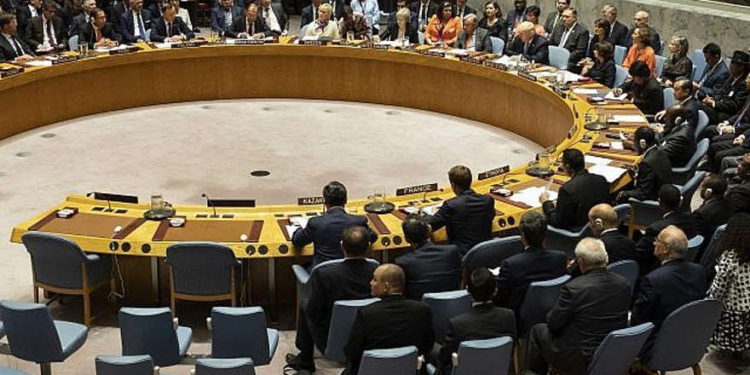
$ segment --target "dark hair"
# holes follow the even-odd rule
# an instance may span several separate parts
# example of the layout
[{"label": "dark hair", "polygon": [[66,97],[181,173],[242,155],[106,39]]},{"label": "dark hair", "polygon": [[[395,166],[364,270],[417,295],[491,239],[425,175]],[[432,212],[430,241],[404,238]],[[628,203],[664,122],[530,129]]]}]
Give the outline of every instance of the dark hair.
[{"label": "dark hair", "polygon": [[577,172],[585,168],[584,156],[582,152],[577,149],[570,148],[563,151],[562,158],[562,163],[572,170],[573,172]]},{"label": "dark hair", "polygon": [[361,256],[365,255],[370,246],[369,237],[369,233],[365,227],[354,225],[343,230],[341,240],[343,249],[348,256]]},{"label": "dark hair", "polygon": [[453,8],[451,2],[447,1],[442,1],[444,2],[441,2],[438,8],[437,13],[438,19],[441,21],[445,21],[443,18],[443,12],[445,8],[449,8],[451,12],[451,18],[456,16],[453,13]]},{"label": "dark hair", "polygon": [[603,18],[599,18],[595,20],[593,24],[595,29],[596,28],[600,28],[605,29],[605,40],[606,42],[606,38],[610,33],[611,25],[608,20],[607,20]]},{"label": "dark hair", "polygon": [[536,16],[538,20],[541,14],[541,10],[538,6],[532,5],[533,6],[528,6],[526,9],[526,14],[531,14]]},{"label": "dark hair", "polygon": [[337,181],[332,181],[325,186],[323,190],[323,197],[326,205],[331,206],[344,206],[347,201],[347,191],[344,185]]},{"label": "dark hair", "polygon": [[647,78],[651,76],[651,71],[647,63],[639,60],[632,63],[628,71],[630,75],[634,77]]},{"label": "dark hair", "polygon": [[721,236],[718,248],[717,255],[721,255],[726,251],[734,250],[737,254],[740,264],[744,264],[750,262],[750,213],[740,212],[733,215],[729,220],[727,224],[726,229]]},{"label": "dark hair", "polygon": [[[503,15],[502,11],[499,4],[495,1],[494,0],[492,1],[487,1],[484,5],[484,9],[486,9],[486,6],[490,4],[492,4],[495,8],[498,11],[497,16],[498,19],[502,19]],[[485,14],[483,10],[483,14],[486,18],[486,12]]]},{"label": "dark hair", "polygon": [[681,203],[681,196],[680,192],[678,188],[671,184],[663,184],[660,188],[658,194],[658,198],[660,206],[666,211],[673,211],[679,207]]},{"label": "dark hair", "polygon": [[455,185],[462,190],[466,190],[470,188],[472,181],[472,177],[471,172],[469,168],[462,165],[458,165],[451,168],[448,173],[449,181],[450,183]]},{"label": "dark hair", "polygon": [[544,244],[543,243],[547,229],[547,221],[544,215],[537,211],[528,211],[522,215],[519,225],[519,229],[525,240],[529,246],[540,247]]},{"label": "dark hair", "polygon": [[614,50],[614,46],[610,42],[605,40],[595,44],[594,48],[598,53],[605,61],[613,58]]},{"label": "dark hair", "polygon": [[684,90],[686,91],[692,96],[694,89],[693,82],[689,79],[685,77],[677,77],[677,78],[673,85],[675,87],[679,87]]},{"label": "dark hair", "polygon": [[573,7],[570,7],[566,10],[569,10],[573,16],[578,17],[578,13],[577,9]]},{"label": "dark hair", "polygon": [[53,11],[57,9],[58,5],[55,1],[51,0],[45,0],[42,5],[42,10],[53,10]]},{"label": "dark hair", "polygon": [[653,33],[650,27],[640,27],[636,29],[639,31],[639,36],[641,40],[644,45],[649,46],[652,44],[653,38]]},{"label": "dark hair", "polygon": [[494,296],[496,291],[496,277],[485,267],[481,267],[474,270],[469,277],[467,288],[469,293],[475,302],[483,302],[491,300]]},{"label": "dark hair", "polygon": [[646,143],[646,149],[654,144],[656,140],[656,136],[655,132],[651,127],[647,126],[642,126],[637,128],[634,134],[634,139],[637,145],[643,139]]},{"label": "dark hair", "polygon": [[425,217],[417,214],[409,214],[404,220],[402,224],[402,229],[405,237],[408,242],[421,244],[427,241],[430,235],[431,228]]},{"label": "dark hair", "polygon": [[728,185],[726,180],[720,175],[716,174],[710,174],[705,177],[703,182],[706,187],[712,189],[712,196],[717,196],[722,197],[725,193],[727,189]]},{"label": "dark hair", "polygon": [[[89,16],[93,19],[95,19],[100,12],[104,12],[105,11],[101,8],[95,7],[89,14]],[[106,12],[105,13],[106,15]]]},{"label": "dark hair", "polygon": [[721,57],[721,50],[720,46],[714,43],[708,43],[705,47],[704,45],[703,51],[704,55],[708,55],[709,54],[717,57]]},{"label": "dark hair", "polygon": [[16,15],[12,13],[4,12],[0,14],[0,28],[4,28],[7,24],[10,24],[13,19],[16,18]]}]

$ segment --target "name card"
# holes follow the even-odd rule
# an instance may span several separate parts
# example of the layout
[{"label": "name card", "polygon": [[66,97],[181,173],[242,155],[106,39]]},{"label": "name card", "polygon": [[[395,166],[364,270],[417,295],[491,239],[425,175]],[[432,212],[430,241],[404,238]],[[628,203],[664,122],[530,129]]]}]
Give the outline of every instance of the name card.
[{"label": "name card", "polygon": [[0,68],[0,78],[5,78],[13,76],[21,73],[25,71],[25,69],[21,67],[14,67],[12,68]]},{"label": "name card", "polygon": [[315,205],[320,205],[324,204],[324,198],[321,196],[318,196],[314,197],[304,197],[298,198],[298,205],[304,206]]},{"label": "name card", "polygon": [[481,65],[483,64],[483,60],[468,56],[460,56],[459,59],[460,61],[474,64]]},{"label": "name card", "polygon": [[486,59],[483,63],[484,66],[494,69],[502,71],[508,71],[508,66],[504,64],[487,60]]},{"label": "name card", "polygon": [[207,41],[203,40],[196,40],[194,41],[184,41],[180,43],[173,44],[169,47],[172,48],[188,48],[199,47],[203,45],[208,43]]},{"label": "name card", "polygon": [[523,71],[519,71],[518,74],[518,76],[533,82],[537,82],[537,77],[527,72]]},{"label": "name card", "polygon": [[235,39],[234,42],[237,45],[262,45],[266,42],[265,41],[261,39]]},{"label": "name card", "polygon": [[120,55],[124,54],[133,53],[138,51],[142,48],[140,48],[136,46],[128,46],[124,48],[118,48],[109,50],[108,53],[110,55]]},{"label": "name card", "polygon": [[301,40],[300,43],[302,45],[306,45],[323,46],[327,45],[329,41],[325,40]]},{"label": "name card", "polygon": [[510,169],[510,165],[506,165],[501,167],[493,169],[478,174],[478,180],[483,180],[494,177],[506,173],[508,173]]},{"label": "name card", "polygon": [[442,58],[445,57],[445,53],[440,51],[426,50],[422,50],[424,51],[420,51],[420,55],[421,54],[429,56],[440,57]]},{"label": "name card", "polygon": [[66,63],[73,62],[78,60],[78,56],[76,55],[61,55],[53,59],[51,59],[52,63],[52,65],[56,65]]},{"label": "name card", "polygon": [[438,183],[434,183],[430,184],[420,185],[397,189],[396,196],[401,196],[410,194],[421,193],[425,193],[430,192],[437,191],[438,187]]}]

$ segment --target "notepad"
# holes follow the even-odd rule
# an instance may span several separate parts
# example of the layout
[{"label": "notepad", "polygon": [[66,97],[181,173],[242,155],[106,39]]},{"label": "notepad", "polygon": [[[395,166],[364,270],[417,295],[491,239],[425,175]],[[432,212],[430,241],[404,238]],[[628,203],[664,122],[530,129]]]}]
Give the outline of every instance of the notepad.
[{"label": "notepad", "polygon": [[558,193],[554,191],[545,189],[547,188],[543,186],[541,187],[531,187],[523,189],[514,193],[509,199],[516,202],[524,204],[531,207],[540,207],[541,203],[539,202],[539,198],[542,193],[547,192],[548,196],[550,200],[556,200]]},{"label": "notepad", "polygon": [[584,159],[586,164],[603,165],[609,165],[613,160],[608,158],[600,157],[589,155],[585,155]]},{"label": "notepad", "polygon": [[620,177],[627,171],[623,168],[614,167],[606,165],[595,165],[587,169],[590,173],[600,175],[604,177],[609,183],[612,183],[620,178]]},{"label": "notepad", "polygon": [[614,91],[610,91],[605,95],[605,99],[615,101],[622,101],[626,99],[627,97],[627,93],[624,93],[618,96],[615,96],[613,92]]},{"label": "notepad", "polygon": [[294,237],[293,236],[297,229],[301,228],[295,225],[285,225],[285,227],[287,234],[290,239]]},{"label": "notepad", "polygon": [[617,122],[647,122],[647,120],[641,115],[615,115],[612,117],[612,121]]},{"label": "notepad", "polygon": [[612,141],[614,142],[610,142],[610,149],[615,150],[624,150],[624,147],[623,142],[617,141]]},{"label": "notepad", "polygon": [[289,220],[292,225],[304,228],[307,226],[308,220],[306,217],[300,216],[292,216],[294,217],[289,217]]}]

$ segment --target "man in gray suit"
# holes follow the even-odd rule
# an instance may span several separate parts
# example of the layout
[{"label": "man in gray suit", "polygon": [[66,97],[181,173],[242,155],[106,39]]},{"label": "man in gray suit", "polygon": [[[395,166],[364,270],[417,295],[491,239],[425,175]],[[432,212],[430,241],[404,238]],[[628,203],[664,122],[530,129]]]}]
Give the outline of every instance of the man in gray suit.
[{"label": "man in gray suit", "polygon": [[562,21],[562,27],[558,27],[554,30],[550,40],[550,45],[565,48],[571,53],[568,62],[568,70],[575,72],[580,72],[581,68],[577,65],[586,55],[589,39],[589,32],[582,24],[578,22],[577,14],[577,10],[573,8],[568,8],[563,12]]},{"label": "man in gray suit", "polygon": [[552,35],[553,31],[562,25],[562,20],[563,12],[570,7],[571,0],[556,0],[556,11],[549,13],[549,14],[544,25],[544,28],[547,34],[548,35]]},{"label": "man in gray suit", "polygon": [[477,18],[476,14],[468,14],[463,19],[464,26],[457,38],[456,48],[478,52],[476,53],[490,53],[492,48],[487,29],[477,28]]}]

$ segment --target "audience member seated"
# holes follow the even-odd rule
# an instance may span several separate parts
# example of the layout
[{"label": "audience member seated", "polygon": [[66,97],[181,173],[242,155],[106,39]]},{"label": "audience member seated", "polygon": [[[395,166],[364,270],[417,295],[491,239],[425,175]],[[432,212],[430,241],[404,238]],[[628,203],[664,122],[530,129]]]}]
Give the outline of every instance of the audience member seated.
[{"label": "audience member seated", "polygon": [[722,58],[721,48],[716,43],[708,43],[703,49],[704,58],[706,65],[702,74],[698,81],[693,83],[698,92],[697,98],[701,100],[707,96],[714,96],[716,92],[723,86],[725,81],[729,78],[729,70]]},{"label": "audience member seated", "polygon": [[695,133],[695,128],[691,127],[687,119],[690,113],[687,106],[676,104],[667,109],[663,117],[665,124],[662,133],[657,136],[658,140],[659,146],[668,156],[673,167],[682,167],[687,164],[696,150]]},{"label": "audience member seated", "polygon": [[692,60],[688,57],[689,49],[689,44],[687,38],[683,36],[673,36],[670,40],[668,46],[670,56],[666,59],[663,70],[663,83],[667,86],[671,86],[678,78],[682,77],[690,80],[692,76],[693,66]]},{"label": "audience member seated", "polygon": [[602,10],[602,17],[608,21],[610,25],[610,32],[608,36],[608,39],[613,45],[627,47],[630,34],[628,27],[616,19],[618,12],[616,7],[613,5],[605,5]]},{"label": "audience member seated", "polygon": [[491,302],[496,291],[495,278],[487,268],[481,267],[473,271],[467,281],[467,288],[473,300],[472,309],[467,312],[450,319],[444,343],[439,352],[439,362],[440,374],[452,374],[452,354],[457,352],[461,343],[465,341],[490,339],[499,337],[508,336],[516,340],[516,325],[514,311],[496,306]]},{"label": "audience member seated", "polygon": [[344,258],[340,247],[342,232],[350,226],[361,226],[368,229],[370,242],[374,242],[376,234],[369,229],[367,219],[362,216],[348,215],[344,208],[347,201],[347,191],[344,185],[337,181],[332,181],[323,188],[324,207],[326,211],[324,215],[312,217],[304,228],[299,228],[293,233],[292,242],[295,246],[300,248],[310,243],[314,243],[314,253],[311,268],[325,261]]},{"label": "audience member seated", "polygon": [[[748,130],[750,130],[750,95],[748,95],[741,109],[738,113],[726,120],[721,122],[716,126],[709,126],[705,132],[701,136],[710,137],[712,143],[734,139],[736,136],[741,135]],[[747,91],[750,92],[750,74],[748,74],[745,83]]]},{"label": "audience member seated", "polygon": [[727,187],[727,183],[725,179],[719,175],[712,174],[705,176],[701,183],[700,190],[700,197],[704,200],[700,207],[693,211],[692,215],[696,223],[698,232],[704,239],[704,241],[710,241],[717,227],[726,223],[734,212],[734,208],[725,197]]},{"label": "audience member seated", "polygon": [[736,235],[728,237],[722,241],[716,269],[716,274],[709,291],[709,298],[716,299],[722,303],[724,307],[719,321],[711,342],[719,351],[732,354],[735,359],[742,359],[744,354],[750,347],[750,301],[748,297],[750,286],[750,241],[750,215],[743,212],[730,219],[726,233],[731,233]]},{"label": "audience member seated", "polygon": [[253,2],[249,2],[244,16],[236,18],[233,22],[231,29],[225,32],[228,37],[244,39],[262,39],[266,37],[274,35],[274,34],[266,25],[262,18],[258,17],[258,8],[257,4]]},{"label": "audience member seated", "polygon": [[101,9],[95,8],[92,14],[93,23],[82,25],[80,29],[79,38],[79,43],[88,43],[89,49],[102,48],[111,48],[117,46],[122,40],[120,35],[115,31],[115,27],[107,21],[105,12]]},{"label": "audience member seated", "polygon": [[371,284],[371,294],[382,299],[360,309],[354,322],[348,343],[344,349],[346,356],[346,368],[343,374],[350,375],[357,375],[362,356],[365,350],[395,348],[407,346],[416,346],[420,355],[426,355],[432,350],[435,339],[432,324],[432,313],[429,307],[421,302],[408,299],[403,296],[405,280],[404,271],[396,264],[385,264],[378,267],[374,272]]},{"label": "audience member seated", "polygon": [[[527,9],[527,0],[514,0],[513,3],[514,4],[513,8],[508,11],[507,17],[505,22],[510,32],[517,30],[518,26],[522,23],[526,22],[525,16]],[[512,34],[508,37],[512,39],[514,36]]]},{"label": "audience member seated", "polygon": [[402,40],[407,40],[409,44],[419,43],[418,32],[418,26],[416,22],[411,20],[409,8],[402,8],[397,11],[395,24],[389,24],[385,31],[380,36],[381,40],[389,41]]},{"label": "audience member seated", "polygon": [[578,230],[586,224],[589,210],[594,206],[600,203],[611,203],[610,192],[610,185],[605,178],[599,175],[589,173],[585,165],[583,153],[577,149],[570,148],[563,151],[561,165],[563,172],[571,178],[559,190],[556,204],[549,199],[548,193],[541,193],[539,200],[542,205],[544,213],[552,226],[567,230]]},{"label": "audience member seated", "polygon": [[588,77],[609,88],[613,88],[616,80],[616,65],[613,58],[614,52],[614,46],[609,42],[605,40],[594,45],[592,50],[593,58],[587,58],[582,61],[582,67],[581,75]]},{"label": "audience member seated", "polygon": [[457,40],[456,47],[460,49],[465,49],[475,53],[471,55],[477,55],[492,52],[492,45],[486,30],[485,29],[477,28],[477,18],[475,14],[470,14],[464,17],[464,26],[459,35]]},{"label": "audience member seated", "polygon": [[745,81],[746,77],[750,71],[750,55],[746,52],[737,50],[733,55],[729,69],[730,75],[723,85],[711,96],[706,96],[702,101],[703,104],[701,108],[708,116],[711,124],[717,124],[730,118],[738,113],[743,106],[748,96],[748,92]]},{"label": "audience member seated", "polygon": [[740,184],[733,186],[729,191],[726,196],[727,199],[734,208],[736,212],[741,212],[750,213],[750,154],[746,154],[739,160],[738,171],[738,178],[741,180]]},{"label": "audience member seated", "polygon": [[545,36],[546,34],[545,30],[542,24],[540,24],[540,19],[541,11],[539,7],[533,5],[527,7],[525,15],[525,21],[531,22],[534,26],[535,33],[540,36]]},{"label": "audience member seated", "polygon": [[[389,40],[385,37],[389,33],[389,29],[397,29],[397,19],[398,11],[402,9],[408,9],[406,0],[398,0],[396,4],[397,9],[393,12],[389,13],[385,29],[380,35],[381,40]],[[413,22],[416,26],[416,16],[411,12],[408,14],[411,15],[407,18],[407,22]]]},{"label": "audience member seated", "polygon": [[344,6],[344,15],[339,24],[340,39],[348,40],[348,34],[351,33],[352,39],[355,40],[370,40],[372,30],[367,23],[363,15],[358,12],[353,12],[350,6]]},{"label": "audience member seated", "polygon": [[493,0],[485,3],[483,17],[479,22],[479,27],[488,31],[488,36],[500,38],[507,43],[508,39],[508,28],[503,17],[499,4]]},{"label": "audience member seated", "polygon": [[630,283],[624,277],[607,271],[608,258],[604,245],[599,239],[585,238],[576,246],[575,255],[582,275],[573,279],[561,287],[559,298],[555,306],[547,315],[547,323],[540,323],[532,328],[528,351],[529,355],[529,369],[537,374],[546,374],[549,366],[563,373],[574,374],[585,374],[588,362],[602,341],[610,332],[627,326],[628,309],[631,299]]},{"label": "audience member seated", "polygon": [[456,42],[460,28],[460,21],[453,13],[453,8],[450,2],[444,0],[440,5],[436,14],[432,16],[425,30],[425,42],[431,44],[444,44],[452,47]]},{"label": "audience member seated", "polygon": [[657,237],[661,232],[665,228],[671,225],[680,229],[689,239],[698,234],[695,221],[689,213],[681,210],[682,197],[679,190],[673,185],[669,184],[664,184],[659,191],[659,205],[660,209],[663,214],[662,219],[654,222],[646,228],[645,233],[636,244],[636,247],[641,274],[646,274],[658,266],[657,260],[654,254],[654,246]]},{"label": "audience member seated", "polygon": [[175,7],[176,11],[176,16],[182,19],[182,20],[190,31],[196,32],[197,28],[193,27],[189,11],[187,9],[180,6],[181,0],[169,0],[169,3]]},{"label": "audience member seated", "polygon": [[497,280],[498,290],[494,302],[499,306],[507,307],[518,313],[528,287],[533,282],[553,279],[565,275],[567,271],[566,267],[567,259],[566,255],[559,251],[545,249],[543,244],[547,228],[547,222],[543,215],[536,211],[528,211],[520,218],[519,231],[525,248],[523,252],[505,259],[500,266]]},{"label": "audience member seated", "polygon": [[[242,8],[233,5],[232,0],[220,0],[220,4],[212,8],[211,13],[211,29],[221,34],[224,34],[231,29],[234,19],[242,17],[244,12]],[[318,2],[321,0],[313,0]]]},{"label": "audience member seated", "polygon": [[[726,122],[720,123],[717,129],[720,134],[712,138],[708,151],[705,164],[701,165],[700,169],[717,173],[722,172],[726,166],[724,161],[728,159],[743,155],[750,152],[750,122],[748,122],[748,108],[750,108],[750,95],[745,104],[741,113],[742,116],[737,115],[731,118]],[[749,88],[750,86],[750,74],[746,81]]]},{"label": "audience member seated", "polygon": [[[114,0],[111,4],[111,9],[109,13],[107,13],[107,19],[111,21],[115,27],[115,30],[119,30],[123,14],[130,12],[130,0]],[[71,11],[75,18],[78,16],[79,12],[78,6],[76,6],[76,2],[72,2]],[[88,5],[84,5],[84,9],[81,13],[91,13],[89,12],[85,12],[85,9],[88,9]],[[96,7],[96,3],[94,3],[94,7]],[[105,9],[105,14],[107,11]]]},{"label": "audience member seated", "polygon": [[32,60],[35,54],[30,48],[16,33],[18,25],[15,14],[11,13],[0,13],[0,34],[3,34],[0,38],[0,60],[5,61],[11,61],[24,62]]},{"label": "audience member seated", "polygon": [[318,9],[318,18],[314,21],[307,25],[306,34],[307,37],[327,37],[332,39],[336,39],[339,37],[338,24],[336,21],[331,19],[332,15],[332,9],[331,5],[326,3],[327,4],[321,4]]},{"label": "audience member seated", "polygon": [[552,34],[558,26],[562,25],[562,20],[563,12],[570,7],[570,0],[556,0],[556,10],[548,14],[544,26],[545,31],[547,36],[548,35]]},{"label": "audience member seated", "polygon": [[[97,6],[95,0],[86,0],[83,2],[83,6],[80,13],[71,18],[70,24],[68,26],[68,38],[69,38],[75,35],[79,35],[79,31],[83,25],[91,23],[91,13]],[[116,13],[116,17],[118,17],[118,22],[121,13]],[[128,0],[123,0],[126,2],[129,4]]]},{"label": "audience member seated", "polygon": [[31,23],[31,20],[41,15],[42,11],[41,7],[42,3],[42,0],[27,0],[24,4],[17,7],[16,10],[16,15],[18,23],[18,35],[20,39],[24,40],[28,40],[27,31],[28,28]]},{"label": "audience member seated", "polygon": [[276,3],[269,0],[261,0],[259,9],[260,15],[267,27],[276,35],[280,35],[288,30],[288,20],[287,15],[281,3]]},{"label": "audience member seated", "polygon": [[[301,14],[301,27],[310,24],[318,18],[320,13],[320,7],[322,3],[322,0],[311,0],[311,3],[302,9]],[[333,18],[333,8],[331,8],[331,13]]]},{"label": "audience member seated", "polygon": [[430,240],[432,231],[426,219],[419,215],[414,214],[409,216],[402,222],[402,228],[406,242],[410,243],[411,249],[401,256],[395,259],[395,263],[403,269],[406,279],[406,297],[417,300],[421,300],[423,294],[428,293],[458,290],[461,278],[461,260],[460,249],[455,245],[435,245]]},{"label": "audience member seated", "polygon": [[28,46],[35,51],[43,51],[52,48],[60,50],[67,49],[67,38],[63,20],[55,15],[57,4],[52,0],[46,0],[43,4],[41,10],[41,16],[33,18],[30,23],[27,35]]},{"label": "audience member seated", "polygon": [[353,12],[357,12],[362,14],[366,22],[372,29],[372,35],[379,35],[379,25],[380,11],[378,1],[374,0],[352,0],[350,4]]},{"label": "audience member seated", "polygon": [[627,54],[622,64],[623,67],[628,68],[632,66],[637,61],[642,61],[648,65],[649,71],[654,78],[656,78],[656,55],[651,45],[651,29],[646,27],[636,28],[632,35],[633,43],[629,49]]},{"label": "audience member seated", "polygon": [[617,213],[611,205],[607,204],[600,204],[593,207],[589,212],[589,221],[592,233],[604,243],[608,258],[609,264],[624,260],[636,260],[636,251],[635,244],[631,239],[619,232],[618,227],[620,223]]},{"label": "audience member seated", "polygon": [[568,71],[580,72],[579,62],[585,58],[589,41],[589,32],[583,24],[578,22],[578,13],[576,9],[572,8],[568,8],[563,13],[563,23],[562,27],[558,27],[553,33],[550,38],[550,45],[552,45],[564,48],[570,52],[570,56],[568,62]]},{"label": "audience member seated", "polygon": [[424,32],[427,26],[431,19],[438,11],[438,5],[430,0],[419,0],[413,2],[410,7],[410,10],[416,17],[419,30],[420,31]]},{"label": "audience member seated", "polygon": [[659,83],[652,75],[651,70],[646,62],[640,61],[636,61],[629,67],[629,73],[632,79],[626,82],[614,92],[618,95],[622,93],[628,94],[626,102],[632,103],[637,106],[640,111],[647,115],[654,115],[664,108],[662,88]]},{"label": "audience member seated", "polygon": [[506,54],[510,56],[520,55],[527,60],[542,64],[549,64],[549,43],[545,38],[536,34],[534,29],[534,25],[527,21],[520,24],[517,28],[517,35],[513,37],[510,43],[506,48]]},{"label": "audience member seated", "polygon": [[648,43],[652,48],[655,55],[660,55],[662,48],[660,36],[656,29],[649,25],[649,19],[650,17],[648,12],[642,11],[637,11],[634,16],[634,26],[629,29],[628,37],[631,37],[628,43],[628,47],[634,44],[634,40],[633,36],[634,31],[638,28],[648,28],[650,33],[650,43]]},{"label": "audience member seated", "polygon": [[192,39],[196,36],[194,33],[177,14],[177,9],[173,4],[168,4],[163,6],[162,10],[163,18],[152,21],[152,25],[151,40],[155,42],[179,42]]},{"label": "audience member seated", "polygon": [[122,15],[121,19],[119,32],[122,36],[123,43],[131,43],[147,41],[147,31],[151,29],[152,17],[150,11],[143,9],[143,0],[130,0],[131,10],[128,12]]},{"label": "audience member seated", "polygon": [[616,203],[628,203],[631,197],[641,201],[648,200],[657,200],[660,187],[665,184],[672,182],[672,165],[668,154],[656,144],[656,135],[653,129],[648,126],[641,126],[634,132],[634,138],[633,147],[642,157],[635,168],[628,169],[632,179],[632,184],[623,189],[617,196]]},{"label": "audience member seated", "polygon": [[[467,15],[472,14],[476,15],[476,10],[466,4],[466,0],[456,0],[453,12],[454,15],[462,22],[464,19]],[[464,26],[463,22],[462,27]]]},{"label": "audience member seated", "polygon": [[[608,37],[610,33],[610,25],[608,21],[603,18],[599,18],[594,21],[592,33],[588,46],[587,58],[595,59],[594,53],[596,49],[596,45],[603,42],[608,41]],[[612,49],[614,54],[614,44]]]},{"label": "audience member seated", "polygon": [[451,168],[448,173],[449,181],[456,197],[446,200],[434,215],[428,215],[427,219],[433,230],[437,230],[445,226],[449,242],[456,245],[461,249],[462,255],[469,251],[474,245],[490,239],[492,234],[492,221],[495,215],[494,199],[487,195],[479,194],[471,189],[472,177],[470,169],[464,166],[459,165]]},{"label": "audience member seated", "polygon": [[315,372],[316,368],[313,357],[315,345],[324,353],[326,347],[330,321],[334,303],[339,300],[348,300],[370,298],[369,284],[376,266],[365,258],[369,247],[369,232],[363,227],[354,225],[347,228],[342,232],[341,248],[345,256],[344,262],[332,264],[312,272],[310,281],[311,291],[310,298],[306,305],[300,306],[299,320],[297,324],[296,346],[300,352],[296,355],[287,354],[286,358],[287,366],[296,370],[301,374],[305,371]]}]

